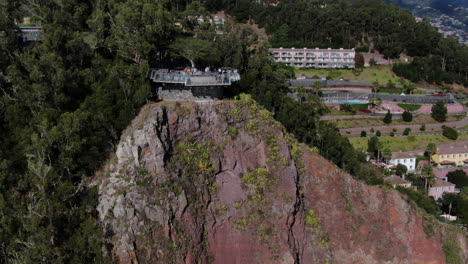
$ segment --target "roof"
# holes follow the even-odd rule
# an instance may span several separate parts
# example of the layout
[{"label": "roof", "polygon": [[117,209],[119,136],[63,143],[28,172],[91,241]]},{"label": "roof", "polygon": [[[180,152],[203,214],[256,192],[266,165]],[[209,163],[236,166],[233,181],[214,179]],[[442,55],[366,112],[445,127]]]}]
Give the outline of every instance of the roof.
[{"label": "roof", "polygon": [[[448,173],[451,172],[458,170],[460,169],[450,169],[438,168],[434,167],[433,170],[435,176],[440,179],[444,179],[446,178]],[[468,174],[468,168],[464,168],[463,171]]]},{"label": "roof", "polygon": [[299,52],[303,51],[308,52],[338,52],[336,51],[343,52],[355,52],[355,50],[353,49],[328,49],[310,48],[270,48],[271,51],[276,51],[295,52]]},{"label": "roof", "polygon": [[429,161],[427,160],[420,160],[417,166],[417,170],[418,168],[419,170],[423,168],[425,165],[429,164]]},{"label": "roof", "polygon": [[455,164],[455,162],[454,161],[444,160],[440,162],[439,163],[439,164],[444,165],[448,165]]},{"label": "roof", "polygon": [[400,177],[395,175],[392,175],[386,178],[385,177],[385,181],[393,185],[412,184],[411,183],[411,182],[401,178]]},{"label": "roof", "polygon": [[458,142],[451,143],[440,145],[438,147],[436,153],[441,155],[448,154],[468,153],[468,141],[460,141]]},{"label": "roof", "polygon": [[392,155],[392,159],[403,159],[414,158],[414,156],[405,152],[393,152]]},{"label": "roof", "polygon": [[435,183],[434,184],[433,183],[431,187],[450,187],[455,186],[455,184],[438,179],[435,179]]}]

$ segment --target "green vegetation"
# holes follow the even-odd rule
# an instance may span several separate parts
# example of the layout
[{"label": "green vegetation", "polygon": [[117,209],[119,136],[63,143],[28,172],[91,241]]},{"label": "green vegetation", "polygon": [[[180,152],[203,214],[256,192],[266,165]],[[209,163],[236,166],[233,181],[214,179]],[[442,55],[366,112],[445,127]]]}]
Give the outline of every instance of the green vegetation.
[{"label": "green vegetation", "polygon": [[[425,129],[425,124],[437,123],[433,119],[429,114],[420,114],[413,116],[412,122],[406,122],[402,119],[392,119],[392,124],[385,124],[382,118],[378,119],[363,118],[359,119],[345,119],[325,121],[326,122],[334,125],[338,128],[350,128],[361,127],[368,128],[370,132],[374,132],[371,130],[373,129],[378,126],[384,126],[389,125],[387,126],[402,125],[415,125],[424,124],[420,125]],[[446,122],[453,122],[457,121],[459,117],[454,115],[448,115]],[[397,132],[396,130],[392,132]]]},{"label": "green vegetation", "polygon": [[354,70],[350,69],[295,69],[296,76],[299,77],[303,76],[308,77],[317,77],[324,78],[328,77],[334,80],[344,79],[344,80],[360,82],[367,82],[371,83],[377,80],[387,83],[389,81],[396,83],[400,83],[398,76],[392,72],[391,66],[376,66],[372,67],[368,67]]},{"label": "green vegetation", "polygon": [[403,131],[403,135],[407,136],[411,133],[411,129],[409,128],[405,128],[404,133]]},{"label": "green vegetation", "polygon": [[401,176],[406,174],[408,170],[406,166],[402,164],[398,164],[395,172],[396,175]]},{"label": "green vegetation", "polygon": [[411,122],[413,120],[413,116],[410,112],[406,111],[404,111],[402,115],[402,117],[403,121],[407,122]]},{"label": "green vegetation", "polygon": [[443,133],[441,134],[447,138],[452,140],[456,140],[458,137],[458,132],[453,128],[446,126],[443,127]]},{"label": "green vegetation", "polygon": [[304,220],[306,225],[311,228],[316,229],[320,228],[321,224],[321,222],[319,218],[315,215],[315,211],[313,210],[308,210],[305,216],[305,220]]},{"label": "green vegetation", "polygon": [[446,262],[452,264],[463,264],[463,259],[457,254],[461,250],[458,244],[455,240],[445,240],[442,247],[445,257]]},{"label": "green vegetation", "polygon": [[405,104],[399,103],[398,106],[403,109],[410,112],[416,111],[420,109],[422,105],[418,104]]},{"label": "green vegetation", "polygon": [[[281,5],[273,7],[252,1],[225,0],[220,2],[228,6],[228,12],[234,16],[240,21],[254,20],[272,36],[270,42],[273,47],[319,47],[323,48],[332,47],[358,48],[371,46],[387,58],[398,58],[402,52],[414,58],[411,63],[394,64],[393,68],[394,72],[414,82],[424,80],[430,83],[457,83],[468,84],[467,63],[468,47],[460,43],[454,38],[444,38],[430,23],[428,19],[417,22],[409,10],[401,9],[396,5],[387,4],[383,1],[365,1],[325,0],[316,2],[287,0],[281,1]],[[382,81],[387,80],[378,78],[373,79]],[[212,6],[219,7],[219,3]],[[356,21],[355,17],[361,18]]]},{"label": "green vegetation", "polygon": [[238,134],[238,130],[237,127],[233,126],[229,126],[227,130],[229,135],[233,138],[236,138]]},{"label": "green vegetation", "polygon": [[444,102],[442,101],[438,101],[437,103],[433,105],[431,111],[431,115],[435,121],[442,122],[446,121],[447,117],[447,108]]},{"label": "green vegetation", "polygon": [[[418,136],[396,137],[384,136],[380,138],[393,152],[402,151],[407,151],[421,149],[425,149],[428,143],[436,143],[437,145],[442,144],[453,142],[453,141],[441,135],[422,135]],[[354,147],[358,150],[367,150],[367,138],[355,137],[357,138],[350,138],[349,140]],[[459,134],[459,140],[468,140],[468,132],[464,132]]]},{"label": "green vegetation", "polygon": [[392,123],[392,115],[390,111],[391,110],[388,110],[383,120],[383,121],[385,124],[389,124]]},{"label": "green vegetation", "polygon": [[[83,187],[100,167],[110,152],[114,151],[122,132],[139,111],[140,107],[152,99],[150,82],[146,79],[149,66],[161,55],[165,60],[171,50],[186,59],[171,57],[174,64],[189,65],[191,60],[202,66],[208,63],[215,67],[226,66],[241,68],[247,61],[247,49],[256,39],[246,26],[227,22],[224,35],[215,37],[214,27],[201,27],[183,20],[183,30],[173,25],[176,18],[187,17],[186,11],[204,14],[203,7],[196,3],[161,1],[136,0],[132,1],[74,1],[61,2],[45,0],[41,1],[1,1],[0,6],[0,99],[0,221],[0,243],[3,253],[0,262],[10,263],[106,263],[102,230],[95,221],[97,200],[97,189]],[[44,29],[41,42],[23,43],[14,22],[25,16],[31,16],[40,21]],[[143,187],[149,184],[152,176],[139,170],[136,185]],[[204,160],[195,167],[187,163],[186,169],[192,167],[195,172],[211,169]],[[178,184],[167,181],[167,189],[177,191]],[[180,115],[189,114],[186,108],[179,107]],[[216,186],[211,184],[208,191],[215,191]],[[216,50],[222,50],[224,54],[216,56]],[[197,41],[189,37],[198,36]],[[209,47],[209,56],[205,56]]]},{"label": "green vegetation", "polygon": [[428,213],[433,215],[437,215],[439,209],[433,198],[422,193],[414,190],[410,188],[400,187],[402,186],[397,186],[397,190],[404,194],[412,201],[414,201],[417,205],[423,209]]},{"label": "green vegetation", "polygon": [[464,170],[456,170],[455,171],[449,172],[447,175],[448,181],[455,184],[460,187],[462,188],[464,187],[468,187],[468,177]]}]

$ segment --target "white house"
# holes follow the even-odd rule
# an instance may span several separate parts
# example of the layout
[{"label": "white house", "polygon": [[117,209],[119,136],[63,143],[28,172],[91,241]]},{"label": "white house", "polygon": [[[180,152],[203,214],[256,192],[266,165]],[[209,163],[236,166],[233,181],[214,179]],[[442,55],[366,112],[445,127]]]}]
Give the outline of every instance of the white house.
[{"label": "white house", "polygon": [[393,155],[389,161],[389,164],[395,166],[397,166],[399,164],[405,165],[407,168],[409,173],[415,171],[416,165],[416,157],[415,157],[412,155],[402,152],[395,152],[391,154]]}]

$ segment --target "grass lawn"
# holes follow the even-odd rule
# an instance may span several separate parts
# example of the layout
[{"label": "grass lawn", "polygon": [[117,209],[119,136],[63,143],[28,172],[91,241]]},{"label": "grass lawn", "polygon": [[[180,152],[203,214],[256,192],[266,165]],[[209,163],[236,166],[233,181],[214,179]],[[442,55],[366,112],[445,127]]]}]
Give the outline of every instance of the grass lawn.
[{"label": "grass lawn", "polygon": [[[351,128],[358,127],[369,128],[377,126],[383,126],[406,125],[417,125],[435,123],[439,123],[433,119],[429,114],[419,114],[414,116],[412,122],[405,122],[401,119],[395,119],[389,124],[385,124],[383,121],[383,117],[380,119],[354,119],[336,120],[326,121],[329,122],[334,123],[336,127],[340,128]],[[455,115],[448,115],[446,122],[451,122],[458,121],[461,119]]]},{"label": "grass lawn", "polygon": [[[389,148],[392,152],[401,151],[409,151],[414,150],[425,149],[429,143],[434,143],[437,145],[454,142],[454,141],[447,138],[442,135],[424,135],[420,136],[414,136],[396,137],[384,136],[379,139],[384,143],[385,147],[383,148]],[[354,147],[358,150],[367,150],[367,143],[370,138],[362,138],[349,138],[349,140]],[[464,132],[459,134],[457,141],[461,141],[468,140],[468,132]]]},{"label": "grass lawn", "polygon": [[421,105],[419,104],[398,104],[398,106],[406,110],[412,112],[410,111],[415,111],[421,108]]},{"label": "grass lawn", "polygon": [[326,77],[328,76],[335,80],[342,78],[349,81],[368,82],[373,83],[371,82],[378,81],[382,85],[386,85],[390,81],[396,84],[400,84],[400,79],[397,75],[392,72],[391,66],[386,65],[384,66],[377,66],[364,68],[355,70],[360,74],[355,74],[352,69],[296,69],[295,72],[297,77],[305,76],[306,77],[314,77],[312,76]]},{"label": "grass lawn", "polygon": [[355,114],[356,113],[350,112],[343,112],[333,107],[328,107],[330,111],[330,112],[325,115],[334,116],[349,115],[351,116]]}]

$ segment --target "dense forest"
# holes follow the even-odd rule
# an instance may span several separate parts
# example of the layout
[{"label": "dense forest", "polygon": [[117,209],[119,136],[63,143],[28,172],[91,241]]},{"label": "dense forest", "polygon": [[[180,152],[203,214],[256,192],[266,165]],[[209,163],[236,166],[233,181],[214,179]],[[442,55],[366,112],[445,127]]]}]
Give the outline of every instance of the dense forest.
[{"label": "dense forest", "polygon": [[[0,90],[0,263],[109,263],[102,250],[106,245],[103,232],[96,220],[97,192],[87,185],[94,173],[114,150],[121,132],[137,114],[141,106],[154,99],[150,83],[146,78],[148,68],[163,57],[182,66],[190,66],[189,60],[180,53],[181,46],[197,49],[198,53],[193,59],[198,65],[229,66],[243,69],[242,80],[232,93],[248,92],[263,106],[274,113],[275,118],[300,140],[315,148],[325,157],[367,183],[376,184],[382,183],[379,172],[365,163],[364,155],[354,150],[346,138],[341,137],[337,129],[319,122],[319,116],[326,111],[313,94],[300,103],[288,97],[285,82],[292,69],[274,63],[265,47],[253,52],[251,45],[257,40],[254,32],[247,26],[227,20],[223,36],[216,35],[213,25],[206,23],[196,23],[188,17],[209,12],[197,1],[108,0],[68,1],[0,0]],[[207,1],[206,5],[211,10],[226,6],[241,22],[252,17],[274,34],[273,44],[288,43],[295,39],[302,44],[350,47],[360,43],[364,45],[375,39],[377,49],[392,57],[404,50],[416,56],[428,56],[441,39],[426,23],[412,25],[422,29],[414,32],[415,38],[404,38],[387,25],[397,24],[400,15],[410,22],[411,15],[394,7],[375,3],[336,1],[337,13],[331,13],[335,4],[327,1],[284,1],[284,6],[276,8],[251,5],[251,1]],[[16,24],[27,15],[42,25],[44,31],[41,42],[23,43]],[[313,17],[331,24],[338,23],[332,28],[310,22]],[[453,66],[452,57],[447,57],[447,67],[456,75],[458,68]],[[357,19],[354,12],[368,13],[368,20]],[[293,16],[302,27],[294,26],[290,20]],[[384,22],[379,21],[382,17],[393,15]],[[339,15],[347,13],[348,21]],[[362,23],[359,29],[353,28],[357,23]]]},{"label": "dense forest", "polygon": [[[363,51],[374,50],[378,51],[388,58],[397,58],[403,53],[416,58],[412,64],[400,64],[395,66],[395,72],[401,76],[416,82],[422,80],[439,84],[443,82],[450,83],[456,82],[468,85],[468,47],[453,39],[446,39],[432,27],[427,19],[417,22],[409,10],[400,8],[395,4],[387,4],[383,1],[315,0],[285,0],[276,6],[265,4],[273,1],[263,1],[264,4],[249,0],[226,0],[222,1],[208,0],[206,5],[213,10],[228,7],[229,13],[236,17],[238,21],[243,22],[252,19],[262,27],[272,36],[271,45],[275,47],[287,47],[356,48]],[[421,64],[426,65],[421,70]]]}]

